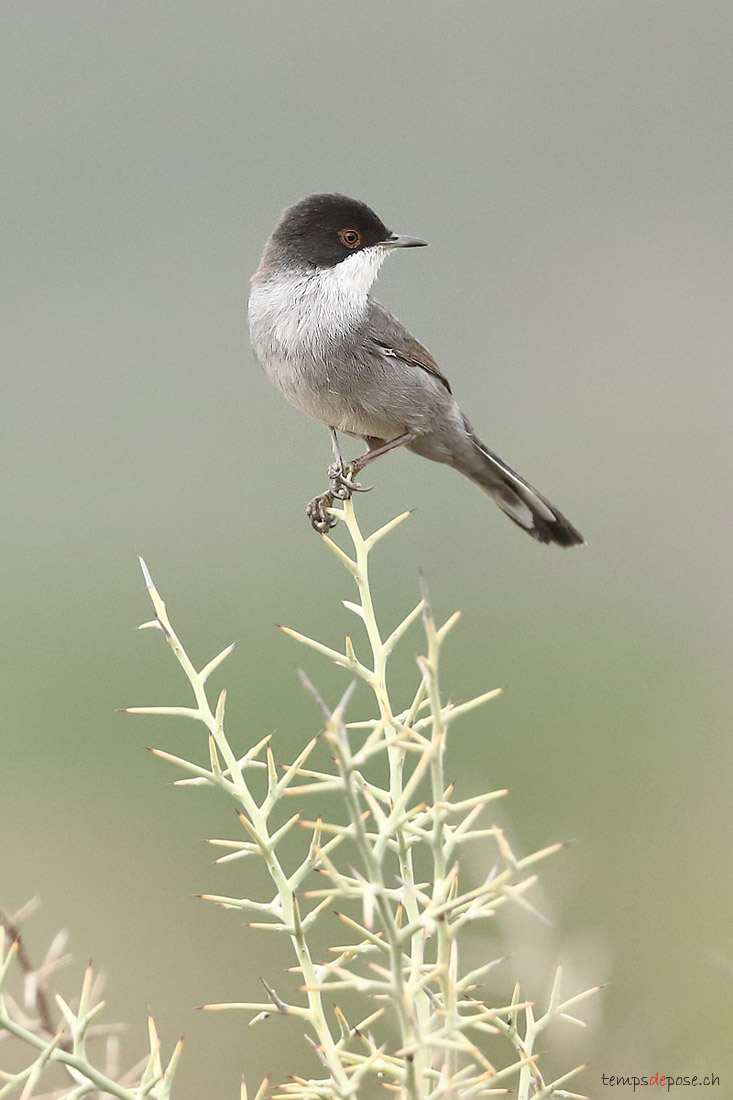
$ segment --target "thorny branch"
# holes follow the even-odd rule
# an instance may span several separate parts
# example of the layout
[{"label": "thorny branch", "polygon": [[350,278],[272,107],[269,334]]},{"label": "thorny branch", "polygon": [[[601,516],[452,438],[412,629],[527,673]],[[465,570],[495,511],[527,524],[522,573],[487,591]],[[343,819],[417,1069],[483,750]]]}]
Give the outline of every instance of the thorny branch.
[{"label": "thorny branch", "polygon": [[[267,1000],[204,1006],[210,1009],[240,1009],[253,1014],[252,1025],[276,1012],[299,1017],[326,1073],[319,1079],[293,1077],[274,1094],[275,1100],[349,1100],[371,1079],[408,1100],[471,1099],[507,1092],[506,1084],[518,1079],[517,1100],[578,1096],[562,1088],[583,1066],[547,1084],[538,1065],[536,1038],[554,1019],[571,1018],[567,1010],[596,989],[561,1002],[559,970],[546,1013],[538,1018],[517,987],[509,1004],[492,1007],[476,994],[488,966],[466,972],[461,967],[461,936],[468,926],[491,918],[508,901],[531,907],[524,896],[535,881],[534,865],[563,846],[553,845],[524,858],[515,857],[501,828],[478,821],[488,805],[507,792],[494,790],[473,798],[457,798],[442,769],[446,742],[453,721],[497,695],[495,690],[456,706],[442,701],[439,685],[439,651],[457,616],[437,627],[426,596],[384,637],[375,613],[368,568],[370,551],[407,516],[400,516],[365,539],[350,500],[331,513],[344,521],[353,545],[353,557],[325,535],[322,539],[355,581],[359,602],[343,601],[365,628],[368,652],[359,656],[349,634],[340,651],[284,626],[284,632],[345,670],[353,680],[340,702],[331,709],[304,676],[325,721],[321,736],[310,740],[292,764],[278,767],[267,736],[238,757],[224,731],[225,691],[211,705],[205,681],[233,650],[230,645],[198,672],[174,630],[146,565],[141,563],[156,617],[142,626],[162,630],[193,690],[195,706],[129,707],[130,713],[184,716],[201,721],[208,730],[208,759],[201,764],[157,749],[154,753],[188,773],[179,783],[215,786],[234,799],[246,839],[211,841],[228,851],[219,861],[260,858],[269,872],[273,892],[266,899],[204,895],[211,902],[257,915],[249,927],[282,935],[291,943],[301,996],[277,991],[263,980]],[[396,645],[421,617],[427,649],[418,660],[418,683],[407,707],[394,707],[387,680],[388,661]],[[326,911],[334,911],[351,935],[348,943],[331,948],[332,960],[319,962],[313,955],[311,929]],[[494,848],[483,883],[466,882],[459,858],[463,845],[478,840]],[[362,680],[374,694],[378,716],[366,721],[345,721],[354,681]],[[288,798],[316,797],[321,805],[328,794],[329,815],[282,814]],[[357,1022],[349,1022],[334,998],[345,992],[359,995],[364,1005]],[[283,840],[296,826],[310,832],[309,850],[301,860]],[[311,756],[325,742],[331,764],[311,766]],[[416,881],[415,868],[427,856],[432,870],[429,881]],[[387,781],[378,778],[386,761]],[[514,1056],[502,1054],[501,1041]]]},{"label": "thorny branch", "polygon": [[[42,964],[35,970],[20,937],[20,924],[28,918],[37,905],[33,902],[13,917],[0,910],[0,1039],[9,1040],[17,1052],[24,1051],[31,1057],[22,1068],[13,1072],[0,1070],[0,1098],[18,1097],[22,1100],[75,1100],[82,1097],[111,1096],[123,1100],[169,1100],[173,1078],[181,1053],[182,1044],[178,1043],[167,1065],[163,1067],[160,1055],[160,1044],[152,1017],[148,1022],[150,1053],[128,1072],[120,1075],[117,1068],[118,1054],[116,1036],[120,1029],[115,1025],[93,1024],[105,1006],[98,998],[91,964],[86,968],[79,996],[72,1004],[56,993],[54,1010],[49,993],[49,977],[69,960],[60,954],[65,942],[65,933],[55,937]],[[103,1067],[91,1054],[88,1044],[96,1038],[104,1038]],[[10,988],[14,978],[20,981],[23,1008]]]}]

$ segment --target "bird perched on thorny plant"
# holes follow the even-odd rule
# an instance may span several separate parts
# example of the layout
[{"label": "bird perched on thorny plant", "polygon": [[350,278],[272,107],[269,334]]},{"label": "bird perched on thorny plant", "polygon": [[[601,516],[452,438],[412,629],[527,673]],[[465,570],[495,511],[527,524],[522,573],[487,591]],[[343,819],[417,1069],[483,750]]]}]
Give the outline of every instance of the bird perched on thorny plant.
[{"label": "bird perched on thorny plant", "polygon": [[[393,249],[425,245],[423,240],[390,232],[376,214],[364,203],[336,194],[317,194],[304,199],[285,212],[266,244],[253,280],[248,309],[252,348],[269,378],[294,405],[330,428],[335,461],[329,468],[330,488],[307,506],[313,528],[324,533],[336,522],[328,511],[336,498],[343,499],[364,488],[354,480],[367,463],[401,445],[431,460],[451,465],[482,488],[508,517],[540,542],[569,546],[584,543],[581,534],[555,507],[483,444],[451,395],[451,387],[429,352],[369,292],[383,261]],[[339,452],[337,432],[365,439],[367,452],[345,465]]]}]

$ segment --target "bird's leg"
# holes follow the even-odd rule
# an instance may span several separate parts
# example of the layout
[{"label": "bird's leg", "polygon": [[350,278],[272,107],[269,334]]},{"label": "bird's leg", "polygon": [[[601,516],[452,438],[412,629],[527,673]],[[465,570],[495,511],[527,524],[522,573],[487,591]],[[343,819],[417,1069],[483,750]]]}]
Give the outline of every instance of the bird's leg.
[{"label": "bird's leg", "polygon": [[375,437],[367,437],[368,449],[366,453],[344,464],[339,448],[335,432],[332,428],[333,447],[337,460],[329,469],[329,475],[332,479],[330,490],[338,499],[349,499],[354,492],[370,492],[372,487],[364,487],[354,480],[357,474],[370,462],[396,448],[412,442],[417,436],[412,432],[407,432],[389,442]]},{"label": "bird's leg", "polygon": [[337,432],[335,428],[330,428],[331,439],[333,455],[336,463],[342,468],[344,464],[339,445]]},{"label": "bird's leg", "polygon": [[330,491],[334,497],[343,500],[349,499],[354,492],[365,492],[370,490],[360,485],[354,481],[350,469],[352,464],[346,465],[341,454],[336,430],[331,428],[332,447],[335,461],[328,469],[328,474],[331,480]]},{"label": "bird's leg", "polygon": [[344,500],[349,499],[354,491],[360,491],[361,487],[346,476],[344,463],[339,446],[337,433],[334,428],[330,428],[332,448],[335,462],[328,467],[328,475],[330,479],[329,489],[324,493],[312,499],[307,506],[306,512],[314,529],[321,534],[325,534],[338,523],[337,518],[329,514],[329,509],[333,507],[336,499]]},{"label": "bird's leg", "polygon": [[408,444],[417,438],[416,433],[408,432],[390,441],[385,441],[375,438],[367,439],[368,449],[366,453],[345,464],[339,446],[336,431],[332,427],[331,432],[333,453],[335,460],[328,470],[331,481],[329,489],[309,502],[306,510],[312,525],[317,532],[324,534],[337,524],[337,519],[328,513],[336,499],[349,500],[353,493],[370,491],[371,487],[363,487],[354,480],[355,476],[370,462],[396,448]]},{"label": "bird's leg", "polygon": [[368,440],[369,448],[366,453],[348,463],[347,470],[350,477],[356,476],[368,463],[398,447],[409,444],[417,438],[417,433],[411,432],[406,432],[401,435],[389,441],[374,439]]}]

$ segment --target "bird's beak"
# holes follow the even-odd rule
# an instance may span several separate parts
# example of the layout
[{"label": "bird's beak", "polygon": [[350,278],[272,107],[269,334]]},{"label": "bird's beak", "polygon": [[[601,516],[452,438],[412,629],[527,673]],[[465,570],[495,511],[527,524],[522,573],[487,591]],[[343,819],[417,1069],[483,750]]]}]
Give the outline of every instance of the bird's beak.
[{"label": "bird's beak", "polygon": [[381,243],[384,247],[393,248],[426,246],[428,242],[421,239],[405,235],[392,233]]}]

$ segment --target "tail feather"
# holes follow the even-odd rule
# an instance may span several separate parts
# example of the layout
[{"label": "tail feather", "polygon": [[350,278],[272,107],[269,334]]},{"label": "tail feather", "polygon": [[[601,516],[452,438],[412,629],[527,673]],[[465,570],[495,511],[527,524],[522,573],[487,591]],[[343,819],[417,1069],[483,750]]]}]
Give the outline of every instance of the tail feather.
[{"label": "tail feather", "polygon": [[488,493],[503,512],[516,524],[541,543],[554,543],[561,546],[571,546],[584,544],[584,538],[568,519],[534,488],[484,445],[466,423],[473,448],[472,460],[461,466],[462,471]]}]

